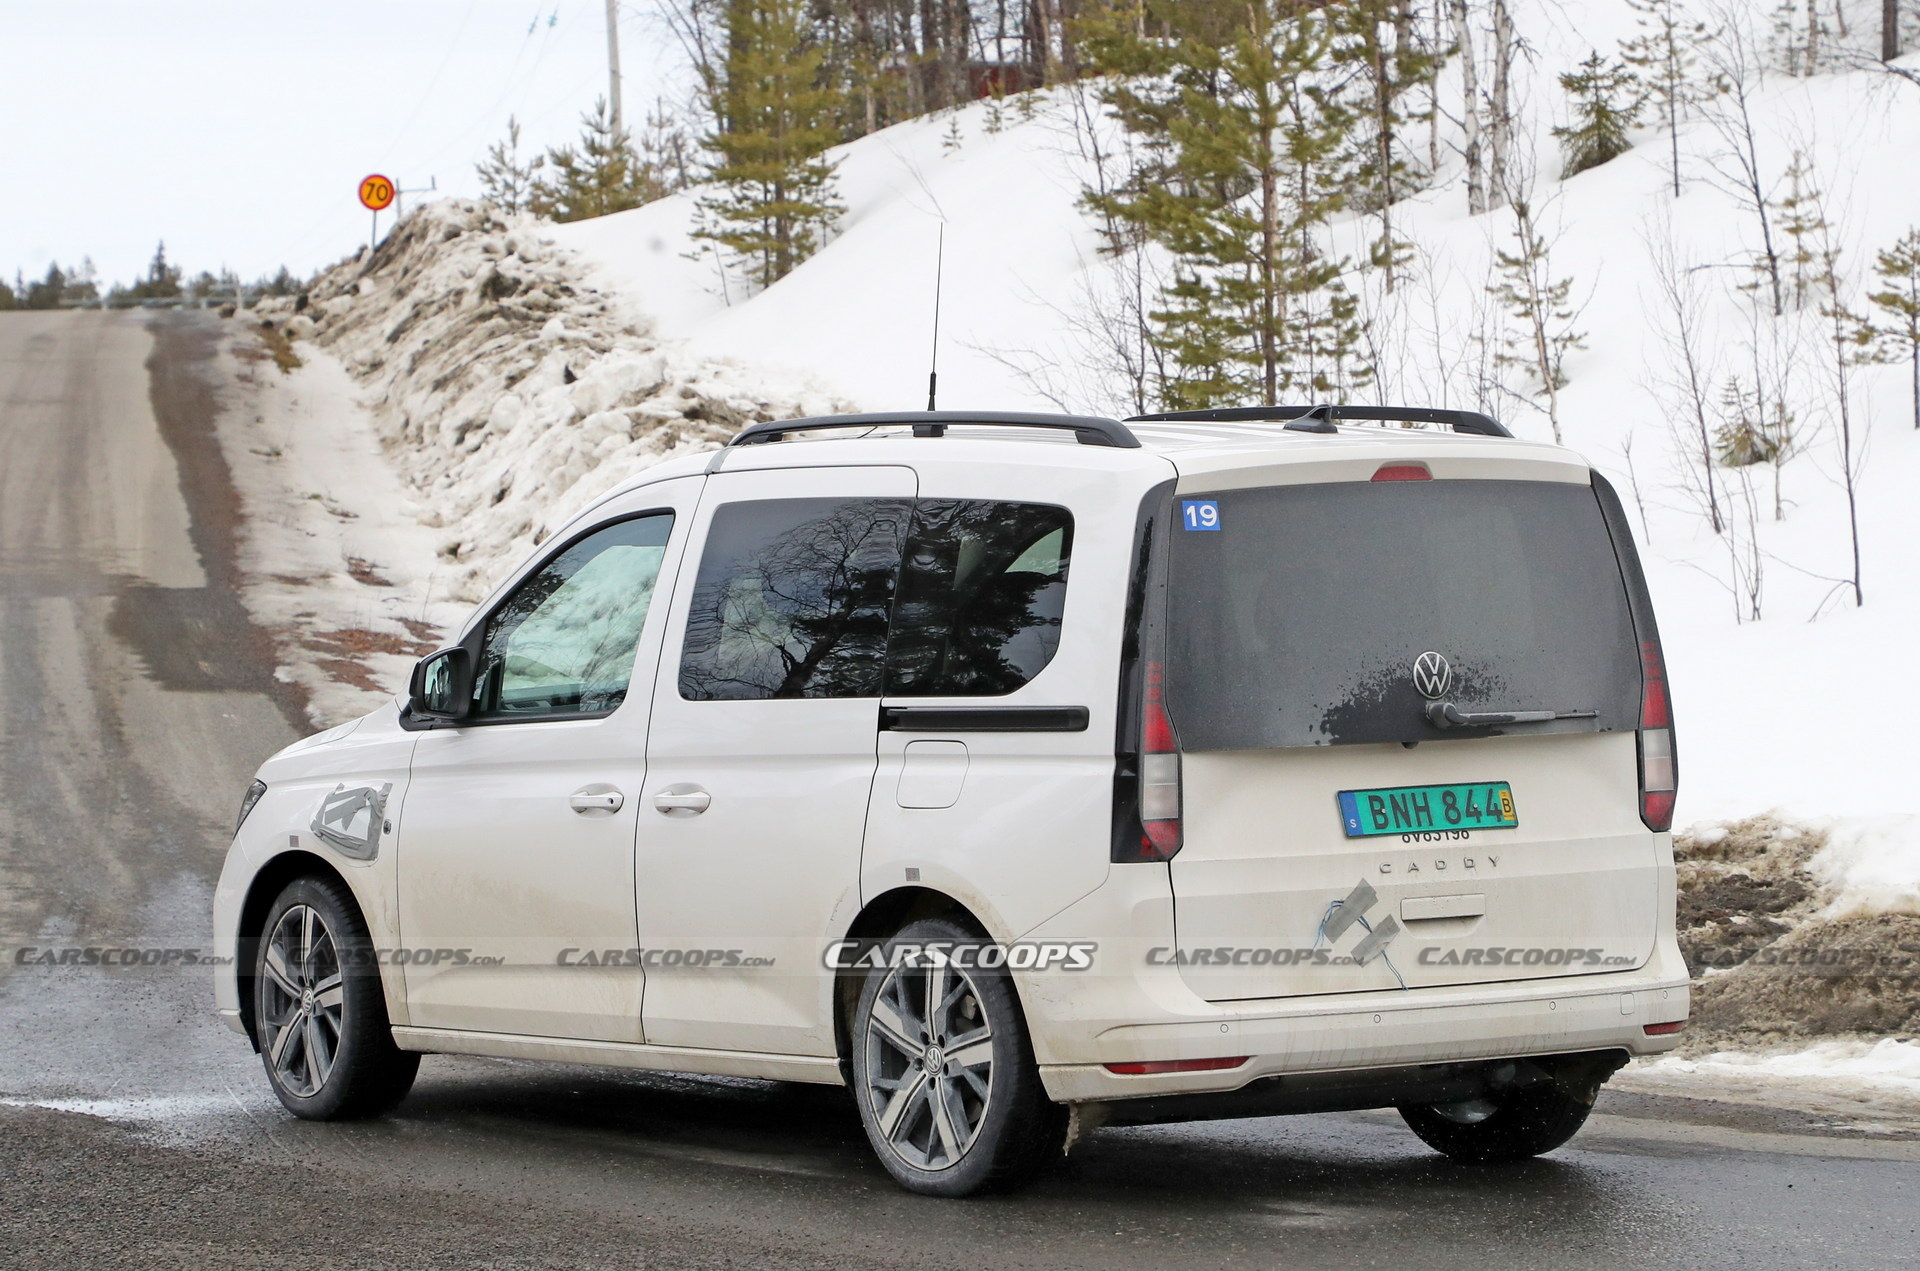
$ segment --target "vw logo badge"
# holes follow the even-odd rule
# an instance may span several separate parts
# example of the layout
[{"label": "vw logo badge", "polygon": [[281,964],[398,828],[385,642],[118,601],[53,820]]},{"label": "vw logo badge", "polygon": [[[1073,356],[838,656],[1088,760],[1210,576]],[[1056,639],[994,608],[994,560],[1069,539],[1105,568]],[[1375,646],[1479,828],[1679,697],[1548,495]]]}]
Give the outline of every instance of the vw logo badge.
[{"label": "vw logo badge", "polygon": [[1437,700],[1445,696],[1451,684],[1451,668],[1447,659],[1437,652],[1427,651],[1419,655],[1412,667],[1412,679],[1416,690],[1429,700]]}]

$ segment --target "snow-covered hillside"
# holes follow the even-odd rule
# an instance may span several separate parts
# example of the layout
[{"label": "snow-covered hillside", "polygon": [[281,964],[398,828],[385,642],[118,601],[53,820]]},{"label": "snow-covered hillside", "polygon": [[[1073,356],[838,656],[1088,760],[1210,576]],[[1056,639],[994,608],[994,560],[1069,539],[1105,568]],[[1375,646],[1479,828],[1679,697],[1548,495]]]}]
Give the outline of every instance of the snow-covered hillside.
[{"label": "snow-covered hillside", "polygon": [[[1725,178],[1726,140],[1703,119],[1680,129],[1681,197],[1670,194],[1665,133],[1641,130],[1630,153],[1563,183],[1552,128],[1567,119],[1557,74],[1633,31],[1626,5],[1594,3],[1516,6],[1524,42],[1521,130],[1555,277],[1570,277],[1586,347],[1569,354],[1559,408],[1566,441],[1608,473],[1635,507],[1667,640],[1682,739],[1682,821],[1782,808],[1804,817],[1847,817],[1840,837],[1861,836],[1859,885],[1920,904],[1920,837],[1912,817],[1920,731],[1905,726],[1899,677],[1920,626],[1920,450],[1903,367],[1861,367],[1854,374],[1856,429],[1866,420],[1859,490],[1865,607],[1858,610],[1834,583],[1851,569],[1837,431],[1819,357],[1817,303],[1779,323],[1754,321],[1754,297],[1737,288],[1756,235]],[[838,151],[845,216],[836,238],[786,279],[751,297],[692,239],[696,191],[611,217],[552,228],[551,238],[592,263],[591,279],[650,317],[659,336],[803,377],[870,410],[922,405],[932,328],[936,238],[945,221],[945,283],[941,317],[942,407],[1126,409],[1127,384],[1099,376],[1098,310],[1120,280],[1077,198],[1094,171],[1091,152],[1118,144],[1111,126],[1087,129],[1088,100],[1063,88],[1030,113],[982,103],[957,115],[901,124]],[[1811,167],[1857,308],[1876,252],[1920,220],[1920,88],[1866,68],[1797,79],[1771,73],[1753,87],[1752,114],[1762,169],[1780,193],[1795,152]],[[1400,209],[1399,226],[1419,246],[1411,278],[1390,298],[1367,295],[1384,347],[1374,400],[1474,407],[1474,330],[1498,319],[1486,294],[1492,252],[1510,246],[1512,212],[1468,216],[1460,165],[1444,131],[1437,179]],[[1779,471],[1784,519],[1774,523],[1771,467],[1750,469],[1754,524],[1748,526],[1737,473],[1716,472],[1736,510],[1735,544],[1754,537],[1739,574],[1688,487],[1699,482],[1675,449],[1674,331],[1654,261],[1664,255],[1701,298],[1696,346],[1715,405],[1725,376],[1789,361],[1797,450]],[[1512,396],[1497,411],[1521,436],[1550,436],[1544,412]],[[1746,620],[1752,560],[1759,561],[1761,621]]]}]

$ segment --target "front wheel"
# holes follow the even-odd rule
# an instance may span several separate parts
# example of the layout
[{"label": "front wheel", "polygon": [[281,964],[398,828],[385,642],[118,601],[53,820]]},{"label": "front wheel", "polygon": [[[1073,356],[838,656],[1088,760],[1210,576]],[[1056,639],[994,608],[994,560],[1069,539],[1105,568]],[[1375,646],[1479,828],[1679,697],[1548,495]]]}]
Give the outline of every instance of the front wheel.
[{"label": "front wheel", "polygon": [[[1022,1185],[1063,1152],[1067,1111],[1046,1098],[1013,984],[1004,968],[957,967],[923,957],[914,965],[871,969],[858,1000],[851,1029],[851,1065],[860,1116],[873,1149],[894,1179],[910,1191],[952,1197]],[[942,918],[909,923],[887,945],[974,946],[981,938]]]},{"label": "front wheel", "polygon": [[1566,1143],[1583,1125],[1592,1108],[1592,1097],[1583,1100],[1552,1081],[1545,1082],[1492,1096],[1446,1104],[1409,1105],[1398,1108],[1404,1121],[1425,1144],[1453,1159],[1468,1163],[1490,1163],[1520,1160],[1548,1152]]},{"label": "front wheel", "polygon": [[336,880],[308,877],[290,882],[271,907],[255,956],[255,1031],[269,1080],[284,1106],[302,1119],[333,1120],[379,1115],[399,1102],[410,1089],[418,1069],[420,1055],[399,1050],[392,1041],[378,967],[371,961],[368,931],[349,893]]}]

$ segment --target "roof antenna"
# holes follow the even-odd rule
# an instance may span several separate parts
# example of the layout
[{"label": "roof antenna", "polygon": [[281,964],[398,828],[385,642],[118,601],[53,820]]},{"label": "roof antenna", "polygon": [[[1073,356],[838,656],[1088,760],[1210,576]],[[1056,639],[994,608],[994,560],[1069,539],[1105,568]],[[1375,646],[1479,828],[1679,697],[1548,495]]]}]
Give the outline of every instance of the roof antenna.
[{"label": "roof antenna", "polygon": [[933,333],[930,357],[927,410],[933,413],[937,408],[937,359],[944,249],[944,220],[940,223],[936,262],[936,284],[934,296]]}]

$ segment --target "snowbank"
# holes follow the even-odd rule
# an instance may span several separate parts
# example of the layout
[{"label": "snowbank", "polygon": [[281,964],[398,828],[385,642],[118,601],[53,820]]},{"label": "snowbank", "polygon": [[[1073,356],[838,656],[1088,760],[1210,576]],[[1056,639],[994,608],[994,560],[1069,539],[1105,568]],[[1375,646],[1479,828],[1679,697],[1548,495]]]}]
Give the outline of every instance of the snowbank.
[{"label": "snowbank", "polygon": [[447,199],[411,213],[371,256],[351,259],[320,277],[291,324],[340,360],[359,383],[381,446],[422,508],[420,522],[438,531],[437,556],[447,566],[449,595],[471,602],[483,597],[497,577],[581,506],[646,465],[723,442],[747,421],[833,411],[841,404],[797,375],[771,376],[728,358],[705,356],[655,336],[630,308],[585,283],[582,267],[546,242],[544,225],[527,218],[509,220],[478,203]]},{"label": "snowbank", "polygon": [[1920,915],[1920,821],[1910,816],[1867,819],[1839,819],[1830,827],[1828,845],[1810,861],[1810,867],[1834,892],[1825,914],[1836,919],[1856,914],[1897,913]]},{"label": "snowbank", "polygon": [[1717,1052],[1693,1059],[1667,1055],[1646,1065],[1647,1070],[1722,1078],[1740,1078],[1791,1083],[1797,1085],[1814,1084],[1894,1096],[1911,1105],[1920,1103],[1920,1046],[1911,1038],[1885,1038],[1875,1041],[1850,1040],[1821,1042],[1802,1050],[1769,1053]]}]

